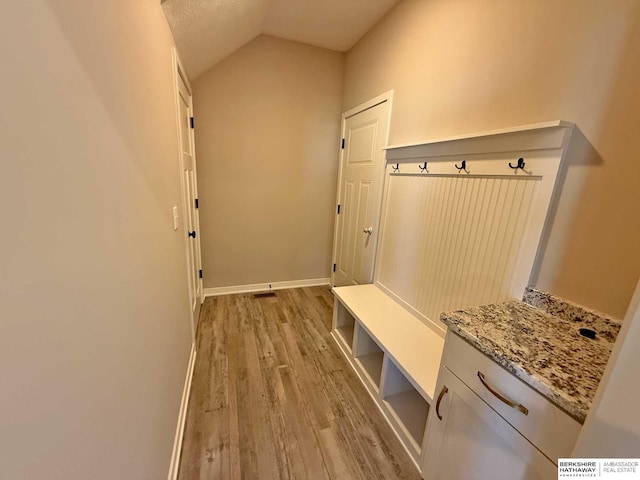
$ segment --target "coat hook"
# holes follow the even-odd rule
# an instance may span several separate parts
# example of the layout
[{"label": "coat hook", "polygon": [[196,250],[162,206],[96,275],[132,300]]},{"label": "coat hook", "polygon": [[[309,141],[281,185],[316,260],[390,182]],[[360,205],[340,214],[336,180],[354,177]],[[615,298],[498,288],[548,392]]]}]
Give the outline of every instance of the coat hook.
[{"label": "coat hook", "polygon": [[513,169],[523,169],[524,171],[525,163],[525,162],[523,158],[519,158],[518,161],[517,165],[512,165],[510,161],[509,163],[509,167]]},{"label": "coat hook", "polygon": [[418,165],[419,168],[421,172],[425,173],[429,173],[427,168],[428,166],[426,160],[423,165]]},{"label": "coat hook", "polygon": [[462,170],[466,171],[466,160],[464,160],[463,159],[461,167],[456,164],[454,164],[456,169],[460,170],[458,171]]},{"label": "coat hook", "polygon": [[396,165],[392,165],[393,173],[398,173],[399,171],[399,163],[396,163]]}]

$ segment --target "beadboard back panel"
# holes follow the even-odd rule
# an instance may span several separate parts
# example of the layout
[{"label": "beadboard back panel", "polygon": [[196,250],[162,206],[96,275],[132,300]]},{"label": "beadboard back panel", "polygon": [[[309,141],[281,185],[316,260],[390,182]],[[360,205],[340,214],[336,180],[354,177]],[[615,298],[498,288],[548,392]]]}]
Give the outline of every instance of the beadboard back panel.
[{"label": "beadboard back panel", "polygon": [[439,312],[508,299],[523,241],[540,178],[536,177],[524,179],[491,178],[395,176],[389,178],[387,213],[382,248],[379,281],[429,318],[438,320]]},{"label": "beadboard back panel", "polygon": [[[436,331],[443,334],[446,328],[439,321],[440,312],[520,298],[534,275],[557,193],[556,182],[571,128],[565,125],[526,131],[526,150],[509,152],[500,149],[500,139],[511,148],[518,144],[518,131],[498,135],[492,147],[490,138],[483,137],[479,152],[473,153],[473,145],[480,145],[474,137],[450,140],[451,149],[447,150],[446,142],[437,142],[437,150],[431,155],[427,145],[393,148],[386,154],[388,160],[380,238],[377,255],[375,283]],[[420,153],[420,157],[407,158],[407,148]],[[523,168],[515,168],[520,157],[524,163]],[[530,139],[540,133],[539,144]],[[456,154],[461,148],[466,152],[464,156]],[[544,139],[553,139],[551,145]]]}]

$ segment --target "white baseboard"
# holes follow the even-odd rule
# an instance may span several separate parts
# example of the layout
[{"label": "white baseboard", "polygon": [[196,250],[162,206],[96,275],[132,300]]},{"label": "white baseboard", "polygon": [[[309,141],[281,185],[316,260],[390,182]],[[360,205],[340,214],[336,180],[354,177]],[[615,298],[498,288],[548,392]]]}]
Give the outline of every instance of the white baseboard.
[{"label": "white baseboard", "polygon": [[311,279],[277,282],[256,284],[233,286],[226,287],[204,288],[204,297],[244,293],[274,290],[315,286],[330,285],[331,279],[329,278],[317,278],[315,279]]},{"label": "white baseboard", "polygon": [[186,419],[187,410],[189,401],[191,386],[195,364],[196,354],[195,344],[192,344],[190,356],[183,392],[179,413],[173,448],[169,470],[168,480],[176,480],[178,473]]}]

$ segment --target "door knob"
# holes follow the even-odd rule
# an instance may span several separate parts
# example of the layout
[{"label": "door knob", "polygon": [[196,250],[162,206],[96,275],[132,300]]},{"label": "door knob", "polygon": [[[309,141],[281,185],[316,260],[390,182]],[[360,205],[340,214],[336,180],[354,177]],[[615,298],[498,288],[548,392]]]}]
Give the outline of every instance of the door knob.
[{"label": "door knob", "polygon": [[371,227],[365,228],[363,232],[369,234],[367,235],[371,235],[373,231],[373,227],[369,226]]},{"label": "door knob", "polygon": [[191,232],[190,233],[189,231],[188,236],[194,238],[195,240],[196,236],[196,232],[194,231]]}]

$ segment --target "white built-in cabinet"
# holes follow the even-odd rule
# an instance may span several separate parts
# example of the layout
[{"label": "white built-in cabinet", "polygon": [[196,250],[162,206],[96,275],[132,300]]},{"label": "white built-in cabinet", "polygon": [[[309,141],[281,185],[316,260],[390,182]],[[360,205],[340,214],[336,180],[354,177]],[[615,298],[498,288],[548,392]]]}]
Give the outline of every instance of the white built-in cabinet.
[{"label": "white built-in cabinet", "polygon": [[422,460],[421,472],[425,480],[537,480],[557,478],[557,458],[570,457],[581,428],[580,424],[541,395],[450,330],[447,334],[436,390],[437,394],[435,405],[429,419]]},{"label": "white built-in cabinet", "polygon": [[419,468],[430,405],[433,401],[433,394],[444,343],[443,338],[425,325],[373,285],[334,288],[335,300],[332,333],[344,354],[415,464]]},{"label": "white built-in cabinet", "polygon": [[[332,335],[425,479],[514,480],[555,478],[557,458],[570,455],[581,426],[536,392],[450,332],[439,321],[440,312],[521,298],[526,286],[535,283],[543,246],[555,211],[564,159],[574,124],[556,121],[406,145],[388,147],[381,221],[373,284],[334,287],[335,302]],[[528,413],[506,406],[479,381],[479,371],[499,389],[526,404]]]},{"label": "white built-in cabinet", "polygon": [[570,456],[581,428],[580,424],[537,392],[450,330],[445,340],[421,322],[374,285],[334,287],[335,301],[332,334],[349,362],[408,453],[425,480],[539,480],[555,478],[557,459]]},{"label": "white built-in cabinet", "polygon": [[446,390],[438,406],[438,415],[431,415],[426,449],[423,461],[422,475],[425,480],[543,480],[555,478],[557,470],[555,465],[540,452],[526,439],[481,399],[466,385],[445,367],[441,371],[439,385]]}]

